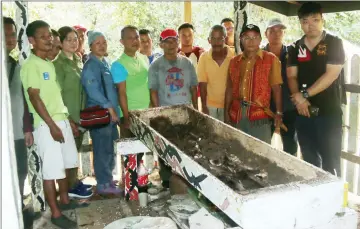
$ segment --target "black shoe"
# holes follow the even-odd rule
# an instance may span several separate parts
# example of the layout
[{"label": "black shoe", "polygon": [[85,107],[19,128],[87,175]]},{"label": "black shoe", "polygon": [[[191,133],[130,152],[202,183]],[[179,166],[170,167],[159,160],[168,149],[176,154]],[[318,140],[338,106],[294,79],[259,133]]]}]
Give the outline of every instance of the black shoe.
[{"label": "black shoe", "polygon": [[78,208],[82,208],[87,207],[91,204],[87,203],[83,203],[81,204],[76,201],[72,200],[69,200],[71,201],[67,204],[60,204],[59,206],[60,210],[64,211],[68,210],[72,210]]},{"label": "black shoe", "polygon": [[28,207],[30,208],[27,208],[23,209],[22,214],[23,212],[23,216],[24,228],[27,229],[31,229],[33,228],[34,216],[35,215],[32,208]]},{"label": "black shoe", "polygon": [[63,215],[59,216],[61,217],[55,218],[51,217],[51,222],[58,227],[62,228],[63,229],[76,229],[77,227],[77,223],[69,219]]}]

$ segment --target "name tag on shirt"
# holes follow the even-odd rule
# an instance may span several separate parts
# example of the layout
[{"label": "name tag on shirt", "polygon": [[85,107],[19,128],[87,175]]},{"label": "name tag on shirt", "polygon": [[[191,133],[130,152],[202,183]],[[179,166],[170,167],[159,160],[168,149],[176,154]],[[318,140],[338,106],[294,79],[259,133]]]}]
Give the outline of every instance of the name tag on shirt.
[{"label": "name tag on shirt", "polygon": [[49,80],[49,73],[48,72],[44,72],[43,75],[44,80]]}]

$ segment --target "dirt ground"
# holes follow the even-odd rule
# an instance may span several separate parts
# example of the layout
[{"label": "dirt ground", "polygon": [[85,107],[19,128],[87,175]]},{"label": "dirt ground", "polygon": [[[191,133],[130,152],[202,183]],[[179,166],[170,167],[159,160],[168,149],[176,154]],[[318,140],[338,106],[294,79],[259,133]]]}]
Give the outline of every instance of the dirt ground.
[{"label": "dirt ground", "polygon": [[190,156],[202,166],[233,189],[239,192],[269,186],[287,183],[291,181],[301,180],[299,178],[289,174],[283,169],[279,167],[265,158],[259,157],[248,151],[235,139],[231,140],[224,139],[223,137],[214,135],[203,119],[199,119],[195,122],[191,121],[185,124],[172,124],[171,120],[167,117],[160,116],[150,120],[150,125],[168,140],[174,144],[185,153]]}]

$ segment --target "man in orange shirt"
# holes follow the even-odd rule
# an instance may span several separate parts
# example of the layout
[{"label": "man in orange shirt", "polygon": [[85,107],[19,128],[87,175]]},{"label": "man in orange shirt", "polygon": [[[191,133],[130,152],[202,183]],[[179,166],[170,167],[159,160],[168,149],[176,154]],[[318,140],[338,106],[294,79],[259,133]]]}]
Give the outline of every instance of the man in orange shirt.
[{"label": "man in orange shirt", "polygon": [[208,40],[211,45],[211,49],[203,53],[200,58],[197,68],[198,82],[199,80],[202,109],[202,112],[211,116],[221,121],[224,121],[224,104],[227,75],[231,58],[234,56],[234,52],[225,44],[226,36],[226,28],[220,25],[216,25],[211,28],[209,35]]},{"label": "man in orange shirt", "polygon": [[229,76],[227,82],[225,101],[225,112],[224,116],[225,122],[233,124],[237,128],[252,136],[270,144],[271,142],[271,123],[270,118],[264,110],[270,108],[271,91],[272,92],[276,108],[275,125],[276,131],[280,131],[280,126],[282,122],[282,99],[281,84],[283,83],[281,75],[281,64],[279,60],[274,54],[260,49],[261,37],[260,28],[251,24],[244,27],[240,35],[240,40],[244,48],[244,52],[231,60],[229,70]]}]

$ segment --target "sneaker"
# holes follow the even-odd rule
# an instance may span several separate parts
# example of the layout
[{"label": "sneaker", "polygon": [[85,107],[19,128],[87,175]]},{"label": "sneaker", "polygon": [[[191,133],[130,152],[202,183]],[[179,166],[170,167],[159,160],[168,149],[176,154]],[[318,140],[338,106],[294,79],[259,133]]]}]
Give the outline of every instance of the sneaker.
[{"label": "sneaker", "polygon": [[59,216],[61,217],[55,218],[51,217],[51,222],[58,227],[64,229],[76,229],[77,227],[77,223],[69,219],[63,215]]},{"label": "sneaker", "polygon": [[68,194],[70,198],[74,198],[85,199],[90,198],[93,194],[93,192],[91,191],[89,191],[82,187],[77,186],[77,187],[74,188],[69,190]]},{"label": "sneaker", "polygon": [[110,182],[110,186],[114,187],[118,187],[119,183],[119,181],[117,180],[113,180]]},{"label": "sneaker", "polygon": [[93,186],[91,185],[85,184],[81,181],[78,182],[78,187],[81,188],[82,188],[88,191],[92,191]]},{"label": "sneaker", "polygon": [[97,189],[97,193],[101,195],[110,195],[108,194],[120,195],[123,191],[117,187],[112,184],[108,184],[106,185],[98,185]]}]

